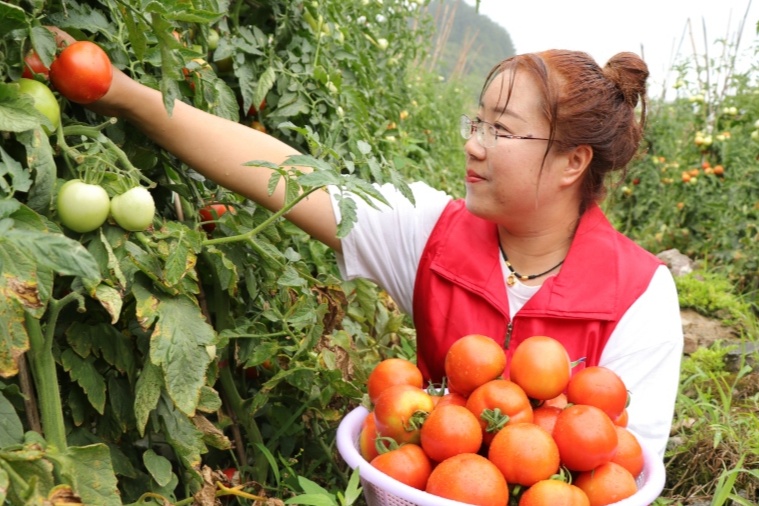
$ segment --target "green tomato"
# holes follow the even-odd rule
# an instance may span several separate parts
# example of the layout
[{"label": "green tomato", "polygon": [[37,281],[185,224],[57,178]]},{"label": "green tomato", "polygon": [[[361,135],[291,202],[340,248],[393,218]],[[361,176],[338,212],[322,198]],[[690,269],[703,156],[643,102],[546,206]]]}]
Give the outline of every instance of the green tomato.
[{"label": "green tomato", "polygon": [[106,191],[99,185],[85,183],[79,179],[72,179],[63,184],[59,190],[57,198],[57,211],[60,221],[68,228],[76,232],[83,233],[92,231],[100,227],[107,219],[110,209],[110,200]]},{"label": "green tomato", "polygon": [[131,189],[120,195],[114,197],[111,202],[111,214],[118,225],[124,229],[130,231],[141,231],[146,229],[152,224],[155,213],[155,205],[153,197],[146,188],[139,186]]},{"label": "green tomato", "polygon": [[61,114],[59,105],[55,96],[49,88],[44,84],[33,79],[22,78],[18,80],[19,88],[19,92],[30,96],[34,103],[35,109],[48,118],[53,127],[52,130],[43,124],[44,131],[49,135],[59,127]]},{"label": "green tomato", "polygon": [[207,39],[208,49],[213,52],[218,46],[220,38],[219,32],[215,29],[211,28],[208,33]]}]

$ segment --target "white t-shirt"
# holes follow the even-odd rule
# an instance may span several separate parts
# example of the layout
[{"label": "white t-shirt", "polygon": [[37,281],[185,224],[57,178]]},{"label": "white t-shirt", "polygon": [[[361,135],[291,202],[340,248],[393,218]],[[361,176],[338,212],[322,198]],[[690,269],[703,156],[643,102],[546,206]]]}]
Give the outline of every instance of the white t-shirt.
[{"label": "white t-shirt", "polygon": [[[628,411],[630,423],[628,427],[663,457],[673,417],[683,348],[683,335],[676,289],[671,273],[664,265],[656,270],[648,288],[628,310],[615,328],[602,354],[599,365],[612,369],[622,378],[632,395]],[[339,269],[344,279],[367,278],[383,287],[404,312],[412,316],[414,286],[419,260],[434,226],[451,197],[445,193],[420,182],[410,185],[417,204],[413,204],[393,186],[388,184],[378,187],[392,207],[378,203],[378,210],[356,197],[357,222],[342,242],[342,254],[337,255]],[[518,281],[511,287],[506,288],[512,318],[540,287],[525,285]],[[504,278],[509,274],[508,268],[502,258],[501,263]],[[339,222],[340,213],[333,197],[333,208]]]}]

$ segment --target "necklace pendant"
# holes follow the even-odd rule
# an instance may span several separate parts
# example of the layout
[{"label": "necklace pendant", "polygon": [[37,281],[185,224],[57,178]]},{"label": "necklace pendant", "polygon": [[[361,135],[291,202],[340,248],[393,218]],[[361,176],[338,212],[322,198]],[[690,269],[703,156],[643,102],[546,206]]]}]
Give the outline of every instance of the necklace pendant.
[{"label": "necklace pendant", "polygon": [[513,272],[509,274],[509,275],[507,278],[507,283],[509,287],[514,286],[514,285],[516,282],[516,278]]}]

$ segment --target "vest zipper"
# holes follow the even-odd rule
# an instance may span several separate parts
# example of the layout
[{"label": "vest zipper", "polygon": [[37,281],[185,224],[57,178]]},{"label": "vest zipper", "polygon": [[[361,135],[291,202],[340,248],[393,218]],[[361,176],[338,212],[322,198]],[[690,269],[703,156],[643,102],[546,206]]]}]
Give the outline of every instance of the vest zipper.
[{"label": "vest zipper", "polygon": [[513,328],[513,321],[509,321],[507,325],[507,330],[505,335],[503,348],[505,349],[509,349],[509,346],[512,332]]}]

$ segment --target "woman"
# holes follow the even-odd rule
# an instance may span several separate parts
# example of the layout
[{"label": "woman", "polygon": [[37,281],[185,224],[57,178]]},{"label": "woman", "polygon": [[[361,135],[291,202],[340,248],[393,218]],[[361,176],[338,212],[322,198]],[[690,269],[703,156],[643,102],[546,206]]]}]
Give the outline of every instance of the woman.
[{"label": "woman", "polygon": [[[469,333],[484,333],[503,345],[508,353],[530,335],[550,335],[565,344],[573,360],[585,357],[585,365],[603,365],[617,372],[630,390],[629,426],[663,456],[672,420],[683,343],[677,295],[671,274],[661,262],[613,229],[596,203],[604,196],[604,179],[612,170],[623,170],[638,150],[645,118],[645,88],[648,72],[645,63],[633,53],[619,53],[602,69],[586,53],[555,50],[512,57],[497,65],[484,82],[476,118],[462,117],[462,134],[466,141],[466,199],[456,200],[423,184],[414,183],[415,207],[390,186],[381,187],[392,207],[373,208],[358,199],[358,223],[342,241],[335,236],[340,218],[332,192],[316,192],[286,215],[296,225],[337,252],[341,271],[346,278],[365,277],[378,282],[414,319],[417,330],[418,364],[428,379],[441,380],[444,354],[453,341]],[[265,159],[278,164],[297,152],[268,135],[177,102],[169,118],[159,92],[145,87],[116,70],[111,90],[91,108],[103,113],[124,117],[169,151],[212,180],[274,211],[283,205],[283,187],[268,195],[269,169],[242,166],[251,159]],[[636,106],[641,103],[641,119],[637,119]]]}]

